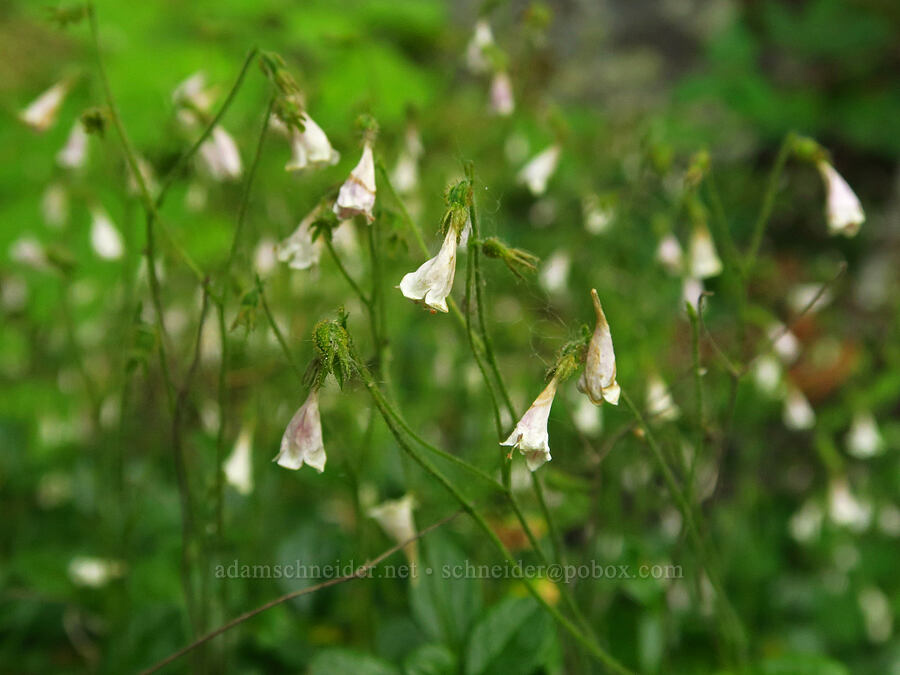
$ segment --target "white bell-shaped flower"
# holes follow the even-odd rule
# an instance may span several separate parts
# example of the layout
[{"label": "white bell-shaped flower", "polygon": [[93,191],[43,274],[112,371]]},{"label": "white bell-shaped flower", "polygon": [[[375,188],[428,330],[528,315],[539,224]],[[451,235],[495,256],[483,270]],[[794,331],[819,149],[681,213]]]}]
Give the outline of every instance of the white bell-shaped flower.
[{"label": "white bell-shaped flower", "polygon": [[830,482],[828,498],[828,510],[830,519],[837,525],[846,527],[855,532],[860,532],[866,529],[871,522],[872,512],[871,504],[858,500],[850,491],[847,481],[843,478],[835,478]]},{"label": "white bell-shaped flower", "polygon": [[30,236],[25,236],[14,241],[9,248],[9,256],[12,261],[30,267],[37,269],[41,269],[46,266],[47,260],[44,248],[40,242],[35,238]]},{"label": "white bell-shaped flower", "polygon": [[228,132],[220,126],[215,126],[212,131],[211,136],[200,146],[198,156],[204,168],[212,179],[221,182],[238,179],[242,173],[242,162],[238,148],[234,140]]},{"label": "white bell-shaped flower", "polygon": [[44,132],[54,125],[62,104],[69,90],[69,84],[64,81],[55,84],[43,93],[19,113],[19,119],[34,130],[38,132]]},{"label": "white bell-shaped flower", "polygon": [[596,290],[592,289],[591,294],[596,316],[595,330],[588,346],[583,373],[578,381],[577,386],[580,391],[586,394],[595,405],[600,405],[604,400],[614,405],[618,404],[620,393],[620,388],[616,381],[616,365],[612,339],[609,325],[604,313]]},{"label": "white bell-shaped flower", "polygon": [[855,236],[865,220],[865,216],[860,201],[848,184],[829,162],[822,160],[816,163],[825,184],[827,194],[826,215],[830,234],[835,235],[839,234],[849,237]]},{"label": "white bell-shaped flower", "polygon": [[41,202],[41,213],[46,224],[54,228],[60,228],[66,223],[69,213],[69,202],[68,195],[64,186],[59,183],[52,183],[47,186],[42,195]]},{"label": "white bell-shaped flower", "polygon": [[705,289],[702,280],[689,276],[683,279],[682,286],[682,302],[689,304],[697,311],[699,307],[699,301]]},{"label": "white bell-shaped flower", "polygon": [[780,392],[783,374],[782,366],[778,358],[773,354],[765,354],[754,360],[752,368],[753,381],[758,390],[765,395],[773,398]]},{"label": "white bell-shaped flower", "polygon": [[680,414],[680,409],[674,401],[667,386],[660,376],[656,374],[653,374],[648,377],[646,394],[646,405],[648,414],[653,420],[668,421],[674,420],[678,418]]},{"label": "white bell-shaped flower", "polygon": [[75,585],[90,588],[101,588],[114,579],[123,576],[125,569],[123,563],[119,561],[110,559],[85,556],[80,556],[72,559],[68,566],[68,576]]},{"label": "white bell-shaped flower", "polygon": [[213,88],[207,86],[205,74],[200,70],[187,78],[176,86],[172,93],[172,100],[175,105],[185,107],[192,107],[204,112],[208,111],[211,107],[215,96],[215,92]]},{"label": "white bell-shaped flower", "polygon": [[368,223],[372,223],[374,219],[374,208],[376,195],[375,171],[373,154],[370,144],[366,143],[360,160],[340,189],[334,208],[335,213],[341,221],[357,215],[364,215]]},{"label": "white bell-shaped flower", "polygon": [[514,112],[515,106],[515,102],[511,79],[506,71],[498,71],[492,78],[490,89],[490,110],[495,114],[501,117],[505,117],[510,115]]},{"label": "white bell-shaped flower", "polygon": [[62,167],[68,169],[77,169],[84,166],[87,156],[89,136],[85,130],[83,124],[79,120],[74,124],[65,144],[61,150],[57,153],[56,158],[57,163]]},{"label": "white bell-shaped flower", "polygon": [[479,19],[475,25],[472,37],[467,45],[466,54],[466,62],[469,69],[472,73],[478,74],[486,72],[490,64],[485,51],[494,45],[494,38],[490,25],[486,19]]},{"label": "white bell-shaped flower", "polygon": [[304,463],[314,468],[321,473],[324,469],[326,461],[318,404],[318,392],[313,388],[303,404],[297,411],[289,422],[281,441],[280,451],[274,460],[278,465],[288,469],[296,470],[302,467]]},{"label": "white bell-shaped flower", "polygon": [[304,111],[301,115],[304,126],[304,132],[294,130],[291,134],[292,158],[284,168],[289,171],[298,171],[310,168],[335,165],[339,160],[341,155],[331,145],[324,131]]},{"label": "white bell-shaped flower", "polygon": [[767,332],[769,339],[773,341],[772,346],[774,353],[786,364],[790,364],[798,359],[800,352],[800,343],[797,337],[780,322],[771,324]]},{"label": "white bell-shaped flower", "polygon": [[673,275],[680,275],[683,270],[683,250],[676,236],[670,232],[660,241],[656,251],[656,259],[667,272]]},{"label": "white bell-shaped flower", "polygon": [[307,269],[319,263],[322,245],[322,240],[313,241],[311,225],[316,219],[319,209],[315,209],[302,220],[296,230],[287,238],[278,244],[276,251],[277,257],[280,262],[287,263],[290,268],[301,270]]},{"label": "white bell-shaped flower", "polygon": [[547,427],[551,408],[558,386],[558,379],[554,377],[523,415],[510,435],[501,445],[516,448],[524,455],[529,470],[534,471],[545,463],[551,460],[548,431]]},{"label": "white bell-shaped flower", "polygon": [[555,171],[558,164],[561,150],[559,146],[554,144],[544,150],[529,161],[520,171],[517,176],[517,182],[525,185],[534,196],[542,195],[546,190],[549,179]]},{"label": "white bell-shaped flower", "polygon": [[709,229],[704,223],[696,223],[693,229],[689,247],[690,271],[692,276],[701,280],[719,275],[722,271],[722,263],[719,257]]},{"label": "white bell-shaped flower", "polygon": [[613,220],[615,213],[611,205],[602,203],[599,197],[595,194],[588,194],[583,197],[582,202],[582,210],[585,230],[591,234],[598,235],[608,230]]},{"label": "white bell-shaped flower", "polygon": [[794,385],[788,384],[786,390],[782,417],[785,425],[788,429],[800,431],[811,429],[815,424],[815,413],[806,397],[800,389]]},{"label": "white bell-shaped flower", "polygon": [[854,415],[852,424],[845,441],[848,453],[854,457],[864,459],[878,455],[883,448],[883,440],[874,416],[869,412],[858,412]]},{"label": "white bell-shaped flower", "polygon": [[241,494],[246,495],[252,492],[254,485],[252,467],[252,434],[249,428],[245,426],[241,431],[233,449],[223,466],[224,475],[227,482],[231,485]]},{"label": "white bell-shaped flower", "polygon": [[[414,521],[413,512],[415,501],[411,495],[407,495],[399,499],[386,501],[368,510],[368,515],[375,520],[386,534],[398,544],[406,543],[417,534]],[[417,542],[413,541],[404,546],[404,552],[409,562],[413,565],[417,562],[418,556]]]},{"label": "white bell-shaped flower", "polygon": [[107,213],[99,207],[94,207],[92,211],[92,222],[90,235],[91,245],[95,252],[101,259],[114,260],[121,258],[124,252],[124,245],[121,235]]},{"label": "white bell-shaped flower", "polygon": [[404,296],[415,301],[422,301],[425,305],[433,310],[448,312],[447,299],[451,292],[455,274],[458,236],[454,227],[450,226],[438,254],[424,263],[414,272],[406,274],[402,279],[398,287]]}]

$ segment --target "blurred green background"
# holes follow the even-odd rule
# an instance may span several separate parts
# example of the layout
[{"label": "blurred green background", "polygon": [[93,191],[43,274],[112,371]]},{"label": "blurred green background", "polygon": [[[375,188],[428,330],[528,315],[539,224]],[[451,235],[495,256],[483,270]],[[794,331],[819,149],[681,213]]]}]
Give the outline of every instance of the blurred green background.
[{"label": "blurred green background", "polygon": [[[504,375],[520,412],[538,393],[557,348],[593,320],[588,291],[597,287],[613,330],[620,384],[640,402],[653,372],[668,382],[682,415],[656,429],[672,456],[704,439],[696,492],[721,558],[728,592],[748,632],[753,673],[900,673],[898,542],[900,535],[900,172],[900,4],[890,0],[722,0],[498,2],[484,8],[512,78],[517,110],[507,118],[488,113],[489,77],[468,72],[465,54],[480,7],[471,2],[228,0],[130,2],[96,2],[104,59],[125,126],[137,151],[161,178],[195,136],[179,127],[170,93],[180,81],[201,70],[223,100],[251,46],[280,53],[306,95],[307,109],[343,156],[336,166],[297,175],[283,171],[291,150],[284,138],[268,133],[235,266],[229,326],[256,273],[299,364],[313,357],[310,329],[342,305],[350,312],[349,329],[366,355],[373,351],[364,312],[326,254],[312,271],[271,264],[271,250],[358,162],[357,116],[368,112],[381,124],[375,154],[391,170],[413,119],[424,143],[419,184],[405,200],[435,253],[444,191],[473,160],[482,231],[542,257],[537,274],[521,282],[495,261],[486,261],[488,317]],[[54,159],[80,114],[104,103],[86,21],[61,28],[48,19],[55,2],[8,0],[0,6],[0,385],[0,589],[0,672],[135,672],[166,656],[191,639],[180,575],[182,524],[172,456],[172,425],[154,347],[154,320],[142,256],[145,219],[114,131],[91,137],[85,167],[65,170]],[[383,423],[370,424],[370,401],[360,384],[327,385],[320,396],[328,469],[289,472],[271,463],[285,426],[306,395],[261,315],[254,330],[232,329],[224,419],[217,404],[220,346],[214,320],[207,320],[195,383],[187,396],[184,444],[203,553],[194,574],[206,604],[205,629],[313,580],[217,580],[216,564],[363,561],[392,545],[363,507],[411,491],[420,528],[453,511],[455,502],[402,456]],[[719,651],[709,594],[673,503],[624,406],[586,412],[572,381],[561,388],[549,422],[553,461],[541,469],[569,562],[682,565],[680,581],[580,579],[572,589],[604,645],[631,669],[651,673],[730,672]],[[513,580],[370,579],[337,586],[271,610],[170,667],[169,672],[466,673],[601,672]],[[690,327],[682,306],[682,283],[654,262],[658,240],[671,230],[686,244],[691,224],[678,205],[682,180],[695,151],[709,150],[724,223],[740,251],[746,251],[780,141],[791,130],[817,139],[860,198],[868,219],[853,240],[827,236],[821,179],[809,164],[787,162],[744,311],[722,229],[712,229],[727,271],[708,283],[705,318],[711,336],[736,362],[750,362],[773,321],[790,322],[798,313],[797,286],[826,284],[845,261],[848,271],[827,288],[829,300],[794,326],[801,352],[780,377],[802,390],[816,412],[813,429],[786,429],[780,394],[766,394],[748,373],[731,399],[730,379],[709,338],[702,341],[705,422],[695,416]],[[393,391],[412,426],[437,444],[494,474],[499,458],[488,399],[462,333],[450,317],[423,312],[392,287],[423,261],[395,202],[378,186]],[[176,239],[218,285],[233,234],[244,183],[211,181],[192,167],[178,176],[161,215]],[[177,385],[183,380],[192,355],[200,305],[198,285],[169,244],[158,236],[162,290]],[[254,490],[248,495],[226,486],[223,537],[215,535],[215,458],[220,422],[229,454],[242,428],[252,429]],[[249,166],[271,89],[254,61],[223,123]],[[496,555],[471,522],[462,516],[420,542],[423,558],[434,564],[495,561]],[[21,109],[62,77],[74,83],[53,128],[38,135],[15,119]],[[527,159],[557,141],[562,157],[543,197],[531,196],[514,178]],[[523,561],[535,560],[508,510],[473,483],[465,486]],[[91,208],[104,208],[124,239],[124,257],[103,261],[90,247]],[[876,420],[881,442],[871,458],[847,449],[850,428],[869,414]],[[602,232],[586,230],[582,202],[591,194],[611,217]],[[46,189],[60,185],[69,202],[62,223],[48,222]],[[346,264],[364,286],[369,282],[363,227],[356,224],[359,247]],[[107,577],[93,584],[77,573],[86,558],[104,561]],[[548,531],[531,491],[521,497],[546,547]],[[466,254],[461,253],[454,298],[462,300]],[[45,260],[23,254],[22,240],[44,251]],[[715,196],[700,192],[711,213]]]}]

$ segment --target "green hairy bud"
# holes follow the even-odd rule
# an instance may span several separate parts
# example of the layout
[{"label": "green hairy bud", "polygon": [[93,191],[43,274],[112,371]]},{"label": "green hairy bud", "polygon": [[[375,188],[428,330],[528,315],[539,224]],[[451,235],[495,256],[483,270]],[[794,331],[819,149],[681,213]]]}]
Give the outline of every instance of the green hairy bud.
[{"label": "green hairy bud", "polygon": [[345,381],[351,378],[356,371],[356,364],[353,358],[350,337],[346,328],[347,314],[340,307],[337,320],[323,320],[317,323],[313,330],[313,342],[317,353],[314,380],[316,387],[320,387],[329,373],[333,375],[342,388]]},{"label": "green hairy bud", "polygon": [[539,257],[521,249],[508,247],[495,236],[481,242],[482,251],[486,257],[502,260],[513,274],[520,279],[525,279],[525,273],[535,272]]},{"label": "green hairy bud", "polygon": [[81,122],[85,131],[89,134],[95,134],[102,137],[105,133],[107,124],[108,114],[106,110],[98,107],[94,107],[83,112],[81,116]]},{"label": "green hairy bud", "polygon": [[560,382],[564,381],[576,373],[581,367],[585,359],[586,349],[592,335],[592,330],[584,324],[581,329],[581,335],[565,344],[558,352],[554,366],[548,370],[546,375],[547,379],[555,378]]}]

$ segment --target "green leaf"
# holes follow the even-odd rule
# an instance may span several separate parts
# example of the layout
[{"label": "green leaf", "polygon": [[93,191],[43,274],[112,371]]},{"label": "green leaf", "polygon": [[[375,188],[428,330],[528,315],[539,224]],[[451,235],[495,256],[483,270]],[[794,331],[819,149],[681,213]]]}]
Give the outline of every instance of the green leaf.
[{"label": "green leaf", "polygon": [[470,675],[494,674],[503,675],[528,674],[547,662],[555,644],[556,636],[552,620],[531,597],[525,598],[507,598],[488,610],[475,626],[470,637],[466,653],[465,674]]},{"label": "green leaf", "polygon": [[337,673],[352,673],[356,675],[400,675],[400,671],[391,664],[373,656],[341,648],[332,648],[320,652],[313,658],[309,666],[308,675],[333,675]]},{"label": "green leaf", "polygon": [[458,671],[457,657],[450,649],[443,645],[435,644],[426,644],[418,648],[407,657],[404,663],[404,675],[452,675]]}]

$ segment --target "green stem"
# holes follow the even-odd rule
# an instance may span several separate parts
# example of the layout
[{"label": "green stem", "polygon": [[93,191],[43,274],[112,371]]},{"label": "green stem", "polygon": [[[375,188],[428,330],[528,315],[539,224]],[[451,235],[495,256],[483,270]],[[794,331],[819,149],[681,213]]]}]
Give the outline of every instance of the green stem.
[{"label": "green stem", "polygon": [[248,53],[243,63],[235,82],[219,110],[192,146],[177,159],[163,180],[161,186],[160,191],[156,199],[156,208],[160,209],[169,190],[177,178],[180,171],[183,167],[196,153],[222,119],[227,112],[241,87],[246,74],[253,59],[258,54],[258,48],[254,46]]},{"label": "green stem", "polygon": [[772,212],[782,173],[795,141],[795,135],[792,131],[783,140],[770,173],[767,187],[759,214],[754,227],[748,251],[745,258],[744,267],[744,278],[749,281],[762,241],[764,233]]},{"label": "green stem", "polygon": [[330,238],[322,237],[339,271],[365,306],[371,313],[372,300],[365,294],[361,288],[348,272],[337,253]]},{"label": "green stem", "polygon": [[[375,403],[399,445],[422,469],[436,480],[451,494],[485,534],[506,561],[514,565],[521,571],[521,565],[511,554],[472,502],[432,464],[409,444],[394,421],[394,416],[390,411],[391,405],[380,391],[372,375],[365,366],[360,363],[360,374]],[[530,578],[525,577],[523,572],[523,577],[527,590],[544,609],[592,655],[599,661],[615,672],[622,673],[631,672],[605,650],[588,637],[574,624],[543,598]]]},{"label": "green stem", "polygon": [[[701,366],[699,331],[699,321],[697,311],[690,303],[686,303],[687,310],[691,325],[693,365],[695,389],[695,415],[697,427],[696,447],[691,457],[685,486],[686,498],[689,505],[693,503],[693,496],[696,468],[700,456],[704,455],[705,435],[705,428],[702,371]],[[698,303],[698,308],[702,307],[701,303]]]},{"label": "green stem", "polygon": [[726,595],[718,573],[714,568],[711,559],[711,555],[694,519],[693,510],[678,485],[676,479],[652,430],[641,412],[634,404],[624,389],[621,389],[621,398],[632,413],[643,430],[648,444],[658,464],[671,495],[680,510],[684,524],[695,548],[697,556],[714,590],[722,618],[737,651],[739,661],[743,664],[746,660],[746,637],[741,622]]},{"label": "green stem", "polygon": [[261,303],[269,323],[277,339],[288,362],[292,369],[302,382],[304,379],[304,372],[297,364],[293,356],[282,332],[277,324],[268,304],[266,298],[261,280],[257,276],[257,287],[259,291]]}]

